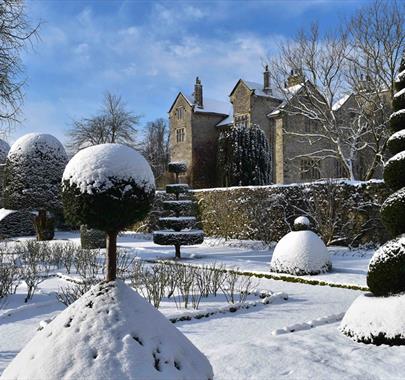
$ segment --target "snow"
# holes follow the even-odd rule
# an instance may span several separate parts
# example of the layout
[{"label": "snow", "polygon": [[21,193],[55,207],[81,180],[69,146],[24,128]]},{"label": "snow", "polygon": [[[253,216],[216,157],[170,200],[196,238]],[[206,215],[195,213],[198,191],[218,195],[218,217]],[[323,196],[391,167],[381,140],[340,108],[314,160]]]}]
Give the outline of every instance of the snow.
[{"label": "snow", "polygon": [[1,139],[0,140],[0,164],[5,163],[7,157],[8,151],[9,153],[10,148],[9,144],[5,141]]},{"label": "snow", "polygon": [[304,216],[299,216],[301,217],[297,217],[294,221],[294,225],[301,225],[310,226],[310,222],[308,218]]},{"label": "snow", "polygon": [[255,95],[260,96],[269,97],[273,97],[270,93],[266,93],[263,88],[263,84],[257,82],[242,80],[245,84],[250,90],[254,91]]},{"label": "snow", "polygon": [[389,241],[383,245],[375,252],[370,261],[369,265],[369,269],[377,265],[379,265],[403,255],[405,247],[405,234],[399,237]]},{"label": "snow", "polygon": [[394,98],[399,97],[405,94],[405,88],[402,89],[394,94]]},{"label": "snow", "polygon": [[308,274],[318,274],[330,270],[331,264],[329,255],[326,247],[322,240],[314,232],[307,230],[302,231],[293,231],[284,236],[275,247],[270,265],[272,271],[277,272],[283,272],[297,275]]},{"label": "snow", "polygon": [[231,104],[227,102],[212,99],[204,97],[203,102],[203,107],[201,108],[195,105],[194,104],[194,97],[189,95],[185,95],[186,98],[190,104],[190,105],[194,105],[194,112],[199,113],[212,113],[225,115],[229,115],[231,112]]},{"label": "snow", "polygon": [[397,82],[401,81],[405,79],[405,70],[404,70],[399,73],[398,74],[395,80],[397,81],[395,82]]},{"label": "snow", "polygon": [[387,161],[386,162],[384,166],[386,167],[387,166],[391,163],[395,161],[400,161],[405,160],[405,151],[401,151],[392,157]]},{"label": "snow", "polygon": [[[202,352],[207,356],[214,370],[215,380],[242,379],[266,380],[270,378],[339,380],[344,379],[389,379],[398,377],[398,372],[405,360],[405,351],[403,347],[378,346],[358,344],[339,332],[339,323],[332,317],[342,315],[362,292],[353,290],[278,281],[261,278],[257,286],[275,293],[282,292],[289,294],[288,301],[275,302],[268,306],[260,305],[235,312],[218,313],[207,318],[194,319],[178,322],[174,325]],[[19,309],[24,303],[24,284],[19,287],[18,294],[8,297],[7,302],[0,300],[0,349],[0,373],[34,335],[41,321],[49,319],[59,314],[64,307],[55,300],[54,292],[66,284],[64,279],[50,278],[42,283],[36,295],[23,309]],[[183,262],[197,265],[222,264],[229,268],[236,268],[261,274],[268,273],[268,264],[272,255],[273,249],[257,242],[232,240],[222,244],[222,239],[209,238],[201,246],[187,246],[182,250]],[[321,274],[315,278],[330,283],[365,285],[368,262],[375,249],[369,248],[350,249],[342,247],[328,247],[333,264],[332,272]],[[173,248],[154,245],[145,235],[128,232],[119,236],[118,243],[119,247],[146,260],[156,258],[173,258]],[[80,244],[78,232],[57,232],[57,241],[70,240]],[[295,331],[277,335],[271,333],[296,326]],[[167,316],[173,316],[176,309],[161,310]],[[313,328],[298,328],[312,321]],[[305,275],[302,279],[313,278]]]},{"label": "snow", "polygon": [[68,163],[63,174],[63,181],[68,181],[71,186],[74,184],[79,188],[81,192],[91,194],[95,191],[101,190],[105,191],[114,186],[113,180],[133,180],[140,186],[144,186],[150,190],[154,189],[155,183],[153,174],[149,164],[142,155],[132,148],[119,144],[101,144],[86,148],[78,152]]},{"label": "snow", "polygon": [[233,115],[230,115],[228,116],[217,124],[216,125],[217,127],[226,126],[230,125],[234,123],[234,119]]},{"label": "snow", "polygon": [[353,94],[347,94],[341,98],[332,105],[332,110],[335,111],[339,110],[350,97]]},{"label": "snow", "polygon": [[391,119],[401,114],[405,114],[405,109],[401,109],[397,111],[392,113],[390,117],[390,119]]},{"label": "snow", "polygon": [[147,379],[213,379],[212,368],[206,357],[158,311],[151,305],[121,281],[97,284],[87,293],[57,316],[53,321],[37,332],[33,339],[23,348],[2,374],[2,379],[75,379],[79,378],[112,379],[134,378]]},{"label": "snow", "polygon": [[16,141],[11,147],[8,154],[9,158],[13,157],[22,156],[27,157],[27,158],[33,154],[37,154],[38,150],[44,153],[60,154],[61,155],[66,156],[66,153],[62,145],[59,140],[50,134],[31,133],[23,136],[16,140]]},{"label": "snow", "polygon": [[360,296],[355,300],[346,313],[341,323],[340,328],[342,332],[357,341],[369,342],[373,341],[376,337],[383,337],[388,340],[401,339],[405,344],[405,294],[386,297],[379,297],[373,296],[370,292]]},{"label": "snow", "polygon": [[[388,141],[399,140],[405,139],[405,129],[403,129],[391,135]],[[405,110],[403,110],[404,112],[405,114]]]},{"label": "snow", "polygon": [[1,208],[0,211],[0,221],[2,220],[9,215],[17,211],[14,210],[11,210],[3,208]]}]

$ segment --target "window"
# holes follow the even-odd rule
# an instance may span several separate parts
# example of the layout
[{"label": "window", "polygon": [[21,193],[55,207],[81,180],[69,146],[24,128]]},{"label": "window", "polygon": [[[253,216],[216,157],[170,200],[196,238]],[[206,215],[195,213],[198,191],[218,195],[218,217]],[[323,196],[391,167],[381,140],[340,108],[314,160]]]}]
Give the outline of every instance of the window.
[{"label": "window", "polygon": [[341,161],[340,160],[336,160],[335,169],[336,167],[336,178],[347,178],[347,172],[345,167]]},{"label": "window", "polygon": [[183,120],[184,118],[184,113],[185,111],[183,107],[180,107],[176,109],[176,116],[177,120]]},{"label": "window", "polygon": [[181,129],[176,129],[176,140],[179,144],[179,142],[184,142],[185,138],[185,129],[183,128],[179,128]]},{"label": "window", "polygon": [[320,179],[320,166],[319,161],[311,159],[305,158],[300,160],[300,168],[301,180],[313,180]]},{"label": "window", "polygon": [[248,126],[249,116],[246,114],[242,115],[235,116],[235,122],[234,122],[236,127],[246,127]]}]

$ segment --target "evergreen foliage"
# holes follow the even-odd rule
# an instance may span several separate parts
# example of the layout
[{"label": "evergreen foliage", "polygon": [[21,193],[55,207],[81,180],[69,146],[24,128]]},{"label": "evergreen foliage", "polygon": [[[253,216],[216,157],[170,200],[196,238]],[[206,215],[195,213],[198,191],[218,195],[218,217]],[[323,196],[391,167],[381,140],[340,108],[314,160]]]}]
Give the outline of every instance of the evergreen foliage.
[{"label": "evergreen foliage", "polygon": [[[398,76],[395,83],[395,88],[396,92],[394,96],[393,106],[394,112],[391,118],[391,128],[394,133],[390,140],[396,143],[389,143],[388,147],[395,156],[388,161],[385,167],[384,178],[387,183],[395,192],[388,197],[381,208],[381,214],[383,223],[393,236],[399,235],[405,232],[405,184],[404,180],[405,172],[405,148],[404,139],[400,137],[405,129],[405,50],[403,56],[401,63]],[[397,238],[388,242],[377,251],[370,262],[367,280],[368,286],[373,293],[378,296],[384,296],[401,293],[405,291],[405,246],[403,237],[398,236]]]},{"label": "evergreen foliage", "polygon": [[234,126],[220,133],[218,144],[218,171],[220,174],[220,180],[222,185],[229,186],[266,185],[271,184],[271,154],[269,144],[265,135],[259,126],[255,125],[249,127],[241,126]]},{"label": "evergreen foliage", "polygon": [[7,209],[35,211],[39,214],[33,219],[38,240],[51,240],[54,235],[54,222],[53,218],[62,219],[61,184],[62,175],[67,162],[67,156],[64,147],[55,137],[47,134],[39,134],[31,133],[20,138],[12,146],[7,156],[4,177],[4,204]]}]

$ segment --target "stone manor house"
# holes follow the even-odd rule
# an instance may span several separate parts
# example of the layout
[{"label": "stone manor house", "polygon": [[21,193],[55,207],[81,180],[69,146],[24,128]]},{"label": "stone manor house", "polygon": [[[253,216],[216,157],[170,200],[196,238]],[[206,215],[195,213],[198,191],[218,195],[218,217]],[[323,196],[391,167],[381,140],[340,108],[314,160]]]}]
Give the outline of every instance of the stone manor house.
[{"label": "stone manor house", "polygon": [[[172,161],[185,161],[188,165],[188,171],[186,180],[195,188],[219,187],[226,185],[217,173],[217,142],[220,131],[235,125],[248,127],[252,124],[258,124],[264,132],[269,141],[272,155],[272,183],[283,184],[312,181],[324,178],[341,178],[348,177],[343,166],[337,159],[329,158],[318,161],[304,155],[312,150],[326,147],[307,144],[298,141],[299,137],[286,133],[290,131],[304,133],[311,133],[317,128],[313,121],[301,115],[292,115],[282,111],[288,101],[274,95],[275,91],[270,86],[270,75],[267,65],[263,74],[263,84],[239,79],[229,94],[229,103],[205,98],[203,94],[203,87],[198,76],[194,86],[194,92],[191,96],[179,91],[169,111],[170,133],[170,157]],[[291,75],[287,78],[286,89],[290,95],[288,102],[294,101],[294,96],[299,93],[303,77],[291,70]],[[337,103],[336,112],[350,104],[350,97],[346,97]],[[358,159],[356,170],[362,170],[361,158]],[[381,177],[381,170],[377,170],[376,176]]]}]

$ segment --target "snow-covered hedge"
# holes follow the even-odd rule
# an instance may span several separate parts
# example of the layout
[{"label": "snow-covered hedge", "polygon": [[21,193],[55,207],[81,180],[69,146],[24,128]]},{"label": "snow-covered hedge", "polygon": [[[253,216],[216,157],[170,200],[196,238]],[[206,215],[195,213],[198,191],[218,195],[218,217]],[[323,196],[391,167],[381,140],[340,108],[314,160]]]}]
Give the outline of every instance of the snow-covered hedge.
[{"label": "snow-covered hedge", "polygon": [[[379,211],[381,205],[389,192],[382,181],[357,182],[342,181],[336,182],[321,181],[306,184],[224,188],[196,190],[189,193],[198,206],[199,227],[203,229],[206,236],[212,236],[226,238],[260,240],[267,242],[280,240],[292,228],[292,224],[295,218],[304,214],[310,219],[313,228],[322,238],[327,245],[332,243],[357,245],[372,243],[378,244],[387,240],[387,234],[381,223]],[[149,232],[155,230],[159,216],[165,215],[163,208],[170,205],[162,203],[164,200],[175,199],[171,196],[158,191],[152,212],[142,225]],[[194,215],[188,210],[184,210],[181,215]],[[194,207],[190,204],[180,206],[188,208]],[[175,200],[172,207],[176,207]]]}]

